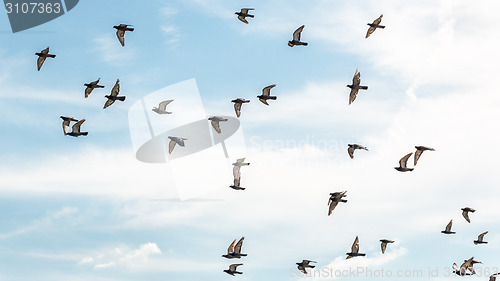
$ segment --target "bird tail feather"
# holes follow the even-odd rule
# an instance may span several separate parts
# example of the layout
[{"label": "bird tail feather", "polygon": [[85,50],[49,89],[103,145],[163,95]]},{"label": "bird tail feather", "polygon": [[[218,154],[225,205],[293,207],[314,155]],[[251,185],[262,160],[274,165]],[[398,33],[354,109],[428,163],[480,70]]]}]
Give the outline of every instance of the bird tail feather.
[{"label": "bird tail feather", "polygon": [[121,101],[125,101],[125,98],[127,97],[123,96],[121,97],[117,97],[116,99]]},{"label": "bird tail feather", "polygon": [[368,89],[368,86],[360,86],[359,89],[366,90]]}]

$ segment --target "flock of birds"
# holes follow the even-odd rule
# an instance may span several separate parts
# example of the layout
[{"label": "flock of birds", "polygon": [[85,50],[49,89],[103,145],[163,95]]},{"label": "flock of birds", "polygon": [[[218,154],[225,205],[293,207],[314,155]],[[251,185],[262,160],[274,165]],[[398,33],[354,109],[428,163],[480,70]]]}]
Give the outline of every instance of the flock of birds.
[{"label": "flock of birds", "polygon": [[[86,119],[77,120],[71,117],[61,116],[64,135],[76,137],[86,136],[89,132],[82,132],[80,128]],[[459,267],[455,262],[452,266],[454,273],[461,276],[476,274],[473,265],[480,262],[471,257]],[[368,86],[361,86],[360,73],[357,68],[352,81],[347,87],[351,89],[349,95],[349,105],[355,101],[359,90],[367,90]],[[245,158],[239,158],[233,165],[233,175],[234,181],[230,188],[237,190],[245,190],[241,185],[241,175],[240,168],[251,164],[244,162]],[[239,259],[248,255],[241,253],[244,236],[237,243],[234,239],[223,257],[229,259]],[[347,203],[346,196],[347,191],[330,193],[328,204],[328,216],[330,216],[339,203]],[[120,89],[119,78],[115,84],[107,98],[103,108],[105,109],[113,104],[116,100],[124,101],[126,96],[118,96]],[[293,32],[292,40],[288,41],[288,46],[306,46],[309,44],[301,41],[301,34],[306,26],[302,25]],[[116,34],[120,44],[125,47],[125,31],[135,31],[127,23],[112,27],[117,30]],[[269,105],[268,100],[276,100],[277,96],[271,96],[271,89],[277,85],[273,84],[263,88],[262,94],[256,97],[264,104]],[[49,54],[49,47],[36,54],[38,57],[37,66],[39,72],[47,58],[56,58],[55,54]],[[359,239],[357,235],[349,252],[345,254],[347,259],[367,255],[359,252]],[[400,159],[398,167],[393,167],[400,172],[409,172],[415,170],[407,166],[408,159],[413,155],[412,151]],[[177,145],[184,148],[186,139],[178,136],[169,136],[169,155]],[[385,26],[381,25],[382,15],[371,23],[367,23],[369,27],[365,37],[366,39],[379,28],[384,30]],[[172,114],[166,107],[175,100],[166,100],[159,102],[158,107],[153,107],[152,111],[158,114]],[[218,116],[208,118],[213,128],[219,135],[222,131],[221,124],[228,119]],[[247,17],[254,19],[254,15],[248,13],[254,8],[244,8],[235,13],[241,22],[248,24]],[[300,262],[296,263],[298,270],[307,275],[307,268],[314,268],[315,261],[305,259]],[[105,88],[99,84],[100,78],[95,81],[84,84],[85,88],[84,94],[87,99],[95,88]],[[237,117],[241,116],[242,105],[251,101],[243,98],[238,98],[231,101],[234,105],[234,109]],[[416,150],[413,163],[414,167],[424,151],[435,151],[435,149],[424,146],[415,146]],[[355,150],[368,150],[365,146],[357,144],[348,144],[348,155],[353,160]],[[242,274],[237,268],[243,264],[239,263],[230,265],[228,269],[223,271],[229,275]],[[462,209],[462,214],[466,221],[470,223],[469,213],[475,213],[474,209],[466,207]],[[380,239],[381,251],[384,255],[388,244],[396,242],[388,239]],[[487,231],[480,234],[473,244],[487,244],[483,237],[489,232]],[[455,234],[456,232],[451,231],[453,220],[450,221],[442,232],[444,234]],[[496,273],[490,276],[490,281],[494,281],[500,273]],[[69,131],[71,122],[76,122],[71,126],[73,130]]]}]

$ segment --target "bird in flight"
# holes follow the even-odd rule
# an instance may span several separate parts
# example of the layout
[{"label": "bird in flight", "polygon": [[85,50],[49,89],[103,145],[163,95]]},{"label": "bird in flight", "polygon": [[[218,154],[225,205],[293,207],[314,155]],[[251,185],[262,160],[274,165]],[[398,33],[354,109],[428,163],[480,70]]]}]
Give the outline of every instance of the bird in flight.
[{"label": "bird in flight", "polygon": [[483,241],[484,237],[488,232],[489,231],[487,231],[482,233],[478,236],[477,240],[474,240],[474,243],[475,245],[480,244],[486,244],[489,242]]},{"label": "bird in flight", "polygon": [[303,25],[302,25],[294,31],[293,35],[293,39],[290,41],[288,41],[288,46],[292,47],[297,45],[301,45],[306,46],[308,45],[308,43],[300,41],[301,33],[303,30],[305,26]]},{"label": "bird in flight", "polygon": [[229,269],[223,271],[230,275],[234,276],[236,274],[242,274],[242,272],[237,271],[237,267],[242,265],[244,264],[231,264],[229,267]]},{"label": "bird in flight", "polygon": [[410,158],[413,153],[410,153],[404,156],[404,157],[400,159],[399,164],[401,166],[397,167],[394,167],[396,170],[402,172],[413,171],[414,168],[408,168],[407,166],[407,162],[409,158]]},{"label": "bird in flight", "polygon": [[227,250],[227,254],[221,256],[229,259],[238,258],[238,259],[241,258],[243,256],[247,256],[247,254],[242,254],[241,251],[242,245],[244,238],[243,236],[236,244],[236,239],[232,242]]},{"label": "bird in flight", "polygon": [[188,139],[180,137],[176,137],[168,136],[169,140],[170,138],[169,147],[169,154],[171,154],[176,144],[177,144],[182,147],[186,146],[185,145],[184,141]]},{"label": "bird in flight", "polygon": [[349,104],[353,103],[356,98],[357,94],[360,89],[365,90],[369,89],[368,88],[368,86],[361,86],[360,83],[360,73],[358,67],[353,77],[353,81],[351,85],[347,85],[347,87],[349,87],[351,89],[349,97]]},{"label": "bird in flight", "polygon": [[241,174],[240,171],[241,166],[250,165],[250,163],[246,163],[244,162],[245,158],[241,158],[231,165],[235,166],[233,167],[233,171],[234,185],[229,187],[238,190],[244,190],[244,188],[240,187]]},{"label": "bird in flight", "polygon": [[74,124],[73,123],[72,129],[73,130],[65,135],[67,135],[75,137],[81,136],[85,136],[88,135],[88,132],[81,132],[80,129],[81,125],[85,122],[85,119],[81,119],[83,120],[80,120]]},{"label": "bird in flight", "polygon": [[121,24],[117,26],[113,26],[113,28],[117,29],[116,34],[119,41],[122,46],[123,46],[125,45],[125,41],[124,37],[125,35],[125,31],[134,31],[134,28],[130,28],[128,27],[133,25]]},{"label": "bird in flight", "polygon": [[234,107],[237,117],[240,117],[241,113],[241,108],[243,103],[248,103],[251,101],[241,98],[237,98],[237,99],[230,101],[234,103]]},{"label": "bird in flight", "polygon": [[276,86],[276,84],[271,84],[273,85],[266,86],[262,91],[262,95],[257,96],[261,102],[265,104],[265,105],[269,105],[267,101],[267,100],[272,99],[270,100],[275,100],[278,98],[275,96],[271,96],[270,94],[270,90]]},{"label": "bird in flight", "polygon": [[496,281],[496,277],[500,276],[500,273],[496,273],[491,275],[490,274],[489,281]]},{"label": "bird in flight", "polygon": [[416,166],[417,162],[419,159],[422,153],[427,150],[431,151],[435,151],[435,149],[429,147],[423,146],[415,146],[416,150],[417,149],[414,156],[414,166]]},{"label": "bird in flight", "polygon": [[61,116],[59,117],[64,120],[63,121],[62,124],[64,136],[65,134],[66,136],[69,131],[69,126],[71,121],[75,122],[79,121],[78,120],[71,117]]},{"label": "bird in flight", "polygon": [[170,112],[166,111],[166,106],[175,100],[166,100],[159,103],[158,107],[153,107],[152,111],[157,113],[158,114],[170,114],[173,112]]},{"label": "bird in flight", "polygon": [[363,256],[367,255],[363,253],[359,253],[359,240],[357,235],[356,237],[353,244],[352,243],[351,251],[350,253],[346,253],[347,256],[346,259],[350,259],[350,258],[359,256]]},{"label": "bird in flight", "polygon": [[100,78],[95,81],[89,83],[85,83],[84,86],[86,86],[85,93],[85,98],[87,98],[95,88],[104,88],[104,86],[100,85],[98,85]]},{"label": "bird in flight", "polygon": [[451,219],[450,222],[446,225],[445,230],[441,231],[441,233],[448,234],[454,234],[457,232],[452,232],[451,230],[453,222],[452,221]]},{"label": "bird in flight", "polygon": [[348,191],[341,191],[343,192],[338,192],[330,193],[330,197],[328,202],[329,208],[328,215],[330,216],[334,209],[335,209],[339,202],[346,203],[347,201],[346,199],[342,199],[342,198],[347,196],[346,193]]},{"label": "bird in flight", "polygon": [[47,47],[47,48],[38,53],[38,52],[34,54],[38,56],[37,63],[37,68],[39,72],[41,68],[45,61],[47,57],[53,58],[57,57],[55,56],[57,55],[49,54],[49,47]]},{"label": "bird in flight", "polygon": [[254,8],[242,8],[240,12],[235,12],[236,15],[238,15],[238,19],[242,22],[248,24],[248,22],[245,18],[247,17],[254,18],[254,15],[252,15],[248,13],[250,10],[254,10]]},{"label": "bird in flight", "polygon": [[469,212],[474,213],[475,211],[474,209],[467,207],[461,209],[462,211],[462,215],[465,219],[466,221],[470,223]]},{"label": "bird in flight", "polygon": [[382,254],[384,254],[388,243],[394,243],[394,241],[385,239],[381,239],[380,242],[381,242],[381,246]]},{"label": "bird in flight", "polygon": [[297,267],[302,273],[307,274],[306,268],[315,268],[315,266],[314,265],[310,265],[310,263],[316,263],[315,261],[305,260],[301,260],[303,261],[299,263],[295,263],[297,264]]},{"label": "bird in flight", "polygon": [[355,144],[348,144],[348,153],[351,159],[355,158],[354,157],[354,151],[357,149],[364,150],[368,151],[369,150],[365,147],[361,145]]},{"label": "bird in flight", "polygon": [[219,134],[221,134],[220,122],[224,122],[229,120],[227,118],[223,118],[218,116],[213,116],[207,119],[211,121],[211,124],[215,131]]},{"label": "bird in flight", "polygon": [[370,26],[368,30],[365,38],[367,38],[378,28],[384,29],[386,27],[382,25],[380,25],[383,15],[379,15],[381,16],[377,18],[377,19],[373,21],[373,23],[366,24]]},{"label": "bird in flight", "polygon": [[114,86],[111,91],[111,93],[112,94],[104,96],[108,99],[103,107],[104,109],[110,106],[117,100],[124,101],[126,97],[124,96],[118,96],[120,89],[119,80],[118,78]]}]

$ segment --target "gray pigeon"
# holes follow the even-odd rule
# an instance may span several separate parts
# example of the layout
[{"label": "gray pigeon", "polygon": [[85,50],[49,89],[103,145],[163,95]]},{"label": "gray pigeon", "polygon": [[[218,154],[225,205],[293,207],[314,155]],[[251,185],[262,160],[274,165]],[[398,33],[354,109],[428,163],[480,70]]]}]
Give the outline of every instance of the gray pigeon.
[{"label": "gray pigeon", "polygon": [[236,244],[236,239],[231,243],[227,251],[227,254],[221,256],[229,259],[238,258],[238,259],[241,258],[243,256],[247,256],[247,254],[243,254],[241,253],[241,249],[244,238],[243,236]]},{"label": "gray pigeon", "polygon": [[234,107],[237,117],[240,117],[241,113],[241,108],[243,103],[248,103],[251,101],[241,98],[237,98],[237,99],[230,101],[234,103]]},{"label": "gray pigeon", "polygon": [[133,25],[121,24],[117,26],[113,26],[113,28],[117,29],[116,34],[119,41],[122,46],[126,45],[124,39],[125,31],[134,31],[134,28],[130,28],[128,27]]},{"label": "gray pigeon", "polygon": [[351,89],[349,97],[349,104],[351,104],[355,100],[358,93],[359,89],[366,90],[368,89],[368,86],[361,86],[360,83],[360,73],[358,68],[357,67],[354,77],[353,75],[353,80],[352,85],[347,85],[347,87],[349,87]]},{"label": "gray pigeon", "polygon": [[383,15],[379,15],[381,16],[379,17],[370,24],[371,23],[366,24],[370,26],[368,30],[365,38],[367,38],[378,28],[384,29],[386,27],[382,25],[380,25]]},{"label": "gray pigeon", "polygon": [[474,213],[475,211],[474,209],[467,207],[461,209],[462,211],[462,215],[466,220],[466,221],[470,223],[469,212]]},{"label": "gray pigeon", "polygon": [[341,198],[348,196],[346,194],[347,191],[342,191],[344,192],[338,192],[330,193],[330,197],[328,202],[329,208],[328,215],[330,216],[334,209],[335,209],[339,202],[345,203],[348,201],[344,199]]},{"label": "gray pigeon", "polygon": [[62,120],[63,118],[62,128],[63,126],[63,131],[64,135],[67,135],[69,131],[69,126],[71,121],[77,122],[78,120],[71,117],[61,116],[60,117]]},{"label": "gray pigeon", "polygon": [[394,243],[394,241],[385,239],[381,239],[380,242],[381,242],[381,246],[382,254],[384,254],[388,243]]},{"label": "gray pigeon", "polygon": [[478,236],[477,240],[474,240],[474,244],[476,245],[479,244],[486,244],[489,242],[483,241],[484,237],[488,232],[487,230],[486,232],[482,233]]},{"label": "gray pigeon", "polygon": [[269,105],[267,101],[269,99],[276,100],[277,98],[276,96],[272,96],[270,95],[270,91],[274,86],[275,88],[276,84],[273,84],[268,86],[262,89],[262,95],[257,96],[261,102],[265,104],[265,105]]},{"label": "gray pigeon", "polygon": [[229,269],[223,271],[230,275],[234,276],[236,274],[242,274],[242,272],[237,271],[237,267],[242,265],[244,264],[231,264],[229,267]]},{"label": "gray pigeon", "polygon": [[290,41],[288,41],[288,46],[292,47],[297,45],[301,45],[306,46],[308,45],[308,43],[300,41],[301,33],[303,30],[305,26],[303,25],[294,31],[293,35],[293,39]]},{"label": "gray pigeon", "polygon": [[152,111],[157,113],[160,114],[170,114],[173,112],[170,112],[166,111],[166,106],[175,100],[167,100],[159,103],[158,107],[153,107]]},{"label": "gray pigeon", "polygon": [[[231,165],[235,166],[233,168],[233,176],[235,181],[234,184],[235,187],[239,187],[240,183],[241,175],[240,170],[241,166],[250,165],[250,163],[244,163],[245,158],[241,158]],[[244,189],[238,188],[237,188],[231,187],[235,189],[239,189],[243,190]]]},{"label": "gray pigeon", "polygon": [[82,136],[82,135],[84,136],[88,135],[88,132],[82,132],[80,131],[80,127],[85,121],[85,119],[81,119],[83,120],[80,120],[74,124],[73,123],[72,129],[73,130],[65,135],[67,135],[75,137]]},{"label": "gray pigeon", "polygon": [[186,146],[185,145],[184,141],[188,139],[180,137],[176,137],[168,136],[169,140],[170,138],[169,147],[169,154],[171,154],[176,144],[177,144],[182,147]]},{"label": "gray pigeon", "polygon": [[441,233],[446,234],[454,234],[457,232],[452,232],[451,230],[453,222],[452,224],[452,220],[450,220],[450,222],[446,225],[445,230],[441,231]]},{"label": "gray pigeon", "polygon": [[407,162],[409,158],[410,158],[413,153],[410,153],[401,158],[399,162],[400,166],[398,167],[394,167],[396,170],[402,172],[413,171],[413,168],[408,168],[407,166]]},{"label": "gray pigeon", "polygon": [[218,116],[213,116],[207,119],[211,121],[211,124],[215,131],[219,134],[221,134],[220,122],[224,122],[229,120],[227,118],[223,118]]},{"label": "gray pigeon", "polygon": [[357,235],[356,237],[353,244],[351,248],[351,252],[350,253],[346,253],[347,256],[346,259],[349,259],[353,257],[361,256],[365,256],[367,254],[361,253],[359,253],[359,240]]},{"label": "gray pigeon", "polygon": [[38,56],[37,63],[37,67],[38,71],[40,70],[44,62],[47,57],[53,58],[57,57],[55,56],[57,55],[49,54],[49,47],[47,47],[47,48],[43,50],[39,53],[36,53],[34,54]]},{"label": "gray pigeon", "polygon": [[369,150],[365,147],[361,145],[355,144],[348,144],[348,153],[351,159],[355,158],[354,157],[354,151],[357,149],[364,150],[368,151]]},{"label": "gray pigeon", "polygon": [[247,17],[254,18],[254,15],[252,15],[248,13],[250,10],[255,10],[252,8],[242,8],[240,12],[235,12],[236,15],[238,15],[238,19],[244,23],[248,24],[248,22],[245,18]]},{"label": "gray pigeon", "polygon": [[310,263],[316,263],[315,261],[305,260],[301,260],[303,261],[299,263],[295,263],[297,264],[297,267],[302,273],[307,274],[306,268],[315,268],[315,266],[314,265],[310,265]]},{"label": "gray pigeon", "polygon": [[85,93],[85,98],[87,98],[95,88],[104,88],[104,86],[98,84],[100,80],[100,77],[99,79],[90,83],[85,83],[84,86],[86,86]]},{"label": "gray pigeon", "polygon": [[118,96],[120,89],[119,80],[118,78],[114,86],[111,91],[111,93],[112,94],[104,96],[108,99],[105,104],[103,108],[104,109],[110,106],[117,100],[124,101],[126,97],[124,96]]},{"label": "gray pigeon", "polygon": [[416,150],[417,149],[414,156],[414,166],[416,166],[417,162],[419,159],[422,153],[427,150],[431,151],[435,151],[435,149],[429,147],[423,146],[415,146]]}]

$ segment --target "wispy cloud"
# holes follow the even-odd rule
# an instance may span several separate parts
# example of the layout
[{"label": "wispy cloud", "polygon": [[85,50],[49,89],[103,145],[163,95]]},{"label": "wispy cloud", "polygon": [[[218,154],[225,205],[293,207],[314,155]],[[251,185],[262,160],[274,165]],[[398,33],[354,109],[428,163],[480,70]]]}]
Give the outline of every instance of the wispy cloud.
[{"label": "wispy cloud", "polygon": [[137,249],[131,249],[125,246],[116,247],[111,249],[106,249],[96,255],[82,258],[80,262],[82,264],[88,264],[93,265],[94,269],[98,269],[123,266],[124,267],[133,269],[143,267],[147,264],[151,256],[163,254],[162,252],[156,243],[149,242],[139,246]]}]

